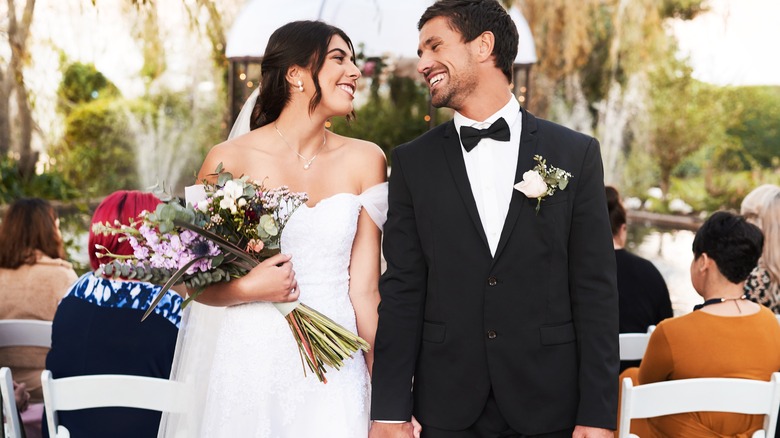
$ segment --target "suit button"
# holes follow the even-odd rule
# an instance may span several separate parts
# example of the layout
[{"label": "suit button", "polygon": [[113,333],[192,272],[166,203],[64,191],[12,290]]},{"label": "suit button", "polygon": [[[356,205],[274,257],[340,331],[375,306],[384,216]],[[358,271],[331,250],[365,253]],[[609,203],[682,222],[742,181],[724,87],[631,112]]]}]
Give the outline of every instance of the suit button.
[{"label": "suit button", "polygon": [[497,284],[497,278],[492,276],[488,278],[488,285],[491,286],[496,286]]},{"label": "suit button", "polygon": [[488,339],[495,339],[497,336],[497,334],[495,330],[488,330],[487,335]]}]

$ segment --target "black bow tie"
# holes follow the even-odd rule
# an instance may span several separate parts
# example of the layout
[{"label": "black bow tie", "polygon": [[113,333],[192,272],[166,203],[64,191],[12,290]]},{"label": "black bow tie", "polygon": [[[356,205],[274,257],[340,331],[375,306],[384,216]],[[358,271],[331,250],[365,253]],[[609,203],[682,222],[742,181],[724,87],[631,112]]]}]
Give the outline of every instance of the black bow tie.
[{"label": "black bow tie", "polygon": [[460,139],[466,151],[469,152],[476,146],[481,139],[489,137],[498,141],[510,141],[510,132],[508,124],[503,118],[499,118],[489,127],[485,129],[480,129],[464,126],[460,127]]}]

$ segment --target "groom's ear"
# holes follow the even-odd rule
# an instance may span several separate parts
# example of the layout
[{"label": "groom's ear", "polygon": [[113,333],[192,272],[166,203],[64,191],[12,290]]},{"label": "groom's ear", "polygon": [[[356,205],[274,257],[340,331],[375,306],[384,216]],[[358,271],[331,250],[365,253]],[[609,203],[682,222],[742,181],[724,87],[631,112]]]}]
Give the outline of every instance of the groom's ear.
[{"label": "groom's ear", "polygon": [[485,31],[475,39],[477,53],[476,53],[478,61],[485,61],[490,59],[493,55],[493,51],[495,44],[495,35],[490,31]]}]

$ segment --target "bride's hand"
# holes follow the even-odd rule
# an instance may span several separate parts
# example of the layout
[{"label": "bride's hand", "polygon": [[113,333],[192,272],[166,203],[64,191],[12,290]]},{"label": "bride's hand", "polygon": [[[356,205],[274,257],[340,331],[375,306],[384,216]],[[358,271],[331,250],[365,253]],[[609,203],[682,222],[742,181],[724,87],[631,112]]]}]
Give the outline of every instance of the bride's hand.
[{"label": "bride's hand", "polygon": [[255,267],[241,279],[244,283],[243,287],[249,296],[247,301],[288,302],[297,300],[299,296],[298,286],[292,264],[290,255],[282,254],[277,254],[265,260]]},{"label": "bride's hand", "polygon": [[412,416],[411,420],[413,428],[413,434],[414,438],[420,438],[421,436],[422,426],[414,416]]}]

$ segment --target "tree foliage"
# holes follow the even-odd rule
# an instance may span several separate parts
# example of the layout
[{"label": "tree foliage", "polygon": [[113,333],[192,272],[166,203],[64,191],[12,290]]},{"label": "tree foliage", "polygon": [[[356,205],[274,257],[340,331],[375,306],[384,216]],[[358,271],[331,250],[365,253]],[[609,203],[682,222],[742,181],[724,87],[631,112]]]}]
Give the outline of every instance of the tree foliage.
[{"label": "tree foliage", "polygon": [[755,165],[766,168],[780,169],[780,86],[755,86],[753,87],[729,87],[724,92],[724,101],[729,103],[730,117],[738,123],[731,123],[727,130],[728,134],[736,138],[741,145],[740,152],[746,154],[740,159],[744,169]]},{"label": "tree foliage", "polygon": [[88,64],[78,62],[74,62],[67,65],[64,69],[62,79],[57,91],[58,103],[58,109],[66,116],[70,113],[72,109],[81,104],[88,103],[101,98],[110,97],[119,97],[121,94],[116,86],[90,63]]},{"label": "tree foliage", "polygon": [[64,137],[60,143],[52,147],[50,154],[56,165],[69,181],[86,195],[106,194],[119,189],[137,188],[133,138],[128,128],[127,114],[129,102],[125,100],[104,98],[83,104],[73,109],[65,120],[66,129]]},{"label": "tree foliage", "polygon": [[651,104],[650,108],[651,122],[649,141],[652,154],[657,161],[660,173],[660,184],[663,192],[668,193],[672,172],[682,161],[697,150],[715,144],[721,144],[727,141],[725,129],[726,124],[723,110],[716,87],[697,81],[690,76],[690,67],[679,61],[660,66],[651,75]]}]

